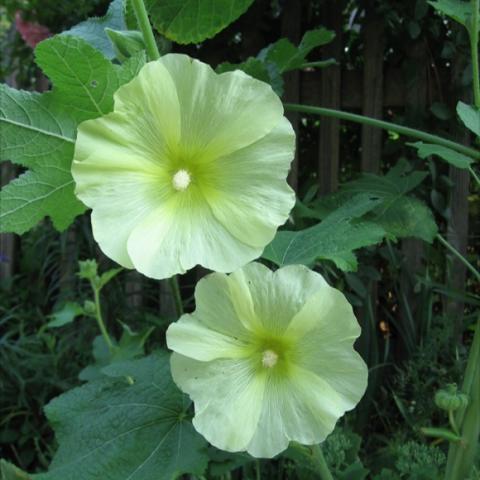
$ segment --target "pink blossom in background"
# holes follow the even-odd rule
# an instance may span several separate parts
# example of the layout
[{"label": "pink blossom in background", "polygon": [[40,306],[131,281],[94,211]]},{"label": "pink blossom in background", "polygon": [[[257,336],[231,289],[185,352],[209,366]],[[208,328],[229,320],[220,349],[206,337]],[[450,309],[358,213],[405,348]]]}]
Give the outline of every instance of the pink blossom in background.
[{"label": "pink blossom in background", "polygon": [[26,21],[22,18],[22,11],[17,11],[15,15],[15,19],[16,25],[17,30],[20,34],[25,43],[33,49],[38,43],[52,35],[48,28],[36,22],[32,22]]}]

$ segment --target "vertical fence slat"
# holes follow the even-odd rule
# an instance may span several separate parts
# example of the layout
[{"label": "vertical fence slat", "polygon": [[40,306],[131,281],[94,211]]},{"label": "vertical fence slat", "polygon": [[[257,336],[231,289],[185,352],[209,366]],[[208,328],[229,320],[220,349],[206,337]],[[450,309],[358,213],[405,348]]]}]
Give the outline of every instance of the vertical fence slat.
[{"label": "vertical fence slat", "polygon": [[[302,3],[295,0],[287,0],[282,16],[282,21],[281,30],[282,36],[287,38],[296,45],[300,42],[302,27]],[[297,69],[286,74],[284,78],[284,91],[283,98],[285,102],[292,103],[299,103],[300,97],[300,73]],[[289,175],[288,180],[293,189],[297,191],[298,183],[298,149],[296,152]],[[286,116],[291,123],[297,135],[297,148],[298,146],[298,137],[299,115],[297,112],[287,112]]]},{"label": "vertical fence slat", "polygon": [[[319,194],[322,195],[337,190],[338,185],[340,146],[340,123],[337,119],[321,118],[319,132],[319,156],[318,160]],[[335,31],[336,35],[334,41],[324,47],[325,58],[333,57],[340,61],[342,55],[343,1],[325,2],[322,8],[323,23],[326,27]],[[341,68],[339,64],[322,70],[320,86],[320,102],[321,106],[337,109],[341,108]]]},{"label": "vertical fence slat", "polygon": [[[449,178],[453,185],[450,198],[451,215],[447,225],[447,239],[464,257],[467,253],[469,220],[469,209],[468,200],[470,175],[468,171],[449,166]],[[446,275],[446,283],[452,289],[460,291],[465,289],[466,273],[466,266],[455,257],[451,256],[447,264]],[[445,313],[455,321],[454,330],[455,337],[461,336],[464,310],[464,302],[454,299],[447,298],[445,302]],[[451,85],[452,91],[457,93],[465,67],[465,61],[460,58],[453,62]],[[470,144],[470,133],[463,127],[456,135],[456,140],[466,145]],[[472,103],[472,92],[469,88],[467,92],[460,92],[460,95],[454,95],[454,99],[460,97],[463,102]]]},{"label": "vertical fence slat", "polygon": [[[409,70],[409,75],[406,75],[406,119],[423,119],[427,107],[428,79],[428,66],[426,46],[423,40],[419,40],[410,50],[408,56],[408,60],[411,64]],[[402,251],[405,258],[402,273],[400,279],[401,291],[405,294],[403,299],[399,299],[401,316],[403,322],[408,322],[409,317],[412,316],[414,321],[416,312],[418,305],[418,298],[414,292],[414,286],[412,282],[413,275],[422,271],[423,260],[424,256],[424,245],[423,241],[413,238],[407,238],[402,241]],[[411,334],[416,335],[416,331]],[[412,71],[416,74],[411,75]]]},{"label": "vertical fence slat", "polygon": [[[364,61],[363,84],[363,114],[375,118],[382,118],[383,102],[383,71],[384,49],[384,19],[376,15],[373,6],[373,2],[369,2],[366,14],[366,21],[364,27]],[[382,150],[382,130],[371,126],[362,125],[362,145],[361,170],[365,172],[378,173],[380,169],[380,165]]]}]

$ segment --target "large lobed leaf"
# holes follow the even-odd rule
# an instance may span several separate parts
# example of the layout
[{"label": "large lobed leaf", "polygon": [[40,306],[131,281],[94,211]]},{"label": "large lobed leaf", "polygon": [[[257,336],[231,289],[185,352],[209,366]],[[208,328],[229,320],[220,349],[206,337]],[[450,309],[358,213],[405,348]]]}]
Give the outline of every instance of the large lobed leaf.
[{"label": "large lobed leaf", "polygon": [[[180,44],[199,43],[214,36],[243,14],[253,2],[253,0],[171,0],[167,2],[160,0],[145,0],[145,4],[155,29],[167,38]],[[136,29],[137,25],[131,2],[131,0],[127,0],[126,7],[126,22],[129,28]]]},{"label": "large lobed leaf", "polygon": [[69,30],[61,34],[66,35],[75,36],[81,38],[104,54],[105,58],[112,59],[116,56],[111,42],[107,35],[105,29],[108,28],[115,30],[124,30],[126,27],[124,17],[124,0],[114,0],[110,5],[106,14],[102,17],[92,17],[85,21],[80,23]]},{"label": "large lobed leaf", "polygon": [[74,389],[51,401],[46,408],[46,414],[55,431],[59,447],[48,472],[33,477],[38,480],[104,480],[111,479],[140,480],[171,480],[185,473],[201,475],[207,466],[206,442],[193,428],[187,414],[189,402],[174,384],[170,376],[169,355],[165,352],[159,352],[142,359],[118,363],[105,368],[105,372],[111,377],[95,381]]},{"label": "large lobed leaf", "polygon": [[30,169],[3,188],[0,194],[0,231],[21,234],[33,227],[44,217],[49,216],[57,229],[62,230],[69,226],[75,217],[86,209],[75,197],[73,180],[70,171],[78,122],[108,113],[113,108],[113,94],[120,85],[130,80],[145,61],[141,56],[135,57],[120,67],[112,64],[96,49],[80,38],[64,35],[59,35],[40,43],[36,50],[37,63],[52,80],[54,85],[52,91],[42,94],[15,90],[5,85],[0,85],[0,125],[2,132],[2,147],[0,151],[0,160],[9,160]]},{"label": "large lobed leaf", "polygon": [[265,249],[263,257],[279,265],[293,264],[297,263],[310,265],[317,259],[327,259],[333,261],[340,269],[348,271],[357,269],[357,260],[353,250],[377,243],[383,239],[385,232],[383,228],[371,222],[358,219],[378,206],[381,201],[367,194],[361,194],[355,196],[329,215],[318,225],[297,232],[289,231],[278,232],[275,238]]},{"label": "large lobed leaf", "polygon": [[347,195],[370,194],[381,200],[379,206],[374,209],[368,218],[383,228],[388,236],[392,238],[416,237],[430,243],[432,242],[437,233],[437,226],[431,211],[420,199],[406,195],[423,182],[429,173],[422,171],[409,171],[410,167],[408,163],[401,161],[384,176],[369,174],[363,174],[359,179],[344,185],[342,192]]}]

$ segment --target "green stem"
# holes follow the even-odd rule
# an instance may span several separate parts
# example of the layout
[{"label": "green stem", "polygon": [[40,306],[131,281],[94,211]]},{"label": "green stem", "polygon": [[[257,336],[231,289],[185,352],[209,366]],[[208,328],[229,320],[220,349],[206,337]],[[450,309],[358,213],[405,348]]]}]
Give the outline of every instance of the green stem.
[{"label": "green stem", "polygon": [[480,185],[480,178],[472,167],[469,166],[468,169],[470,173],[476,182],[479,187]]},{"label": "green stem", "polygon": [[469,403],[465,409],[460,409],[456,414],[456,423],[460,426],[462,441],[458,443],[454,443],[450,444],[446,469],[445,480],[463,480],[469,476],[473,467],[475,457],[477,450],[480,433],[480,315],[477,322],[473,340],[468,359],[462,391],[469,396]]},{"label": "green stem", "polygon": [[321,448],[319,445],[313,445],[312,450],[313,456],[316,463],[317,471],[321,479],[322,480],[334,480],[332,475],[327,464]]},{"label": "green stem", "polygon": [[454,412],[453,410],[449,410],[448,413],[449,422],[452,429],[456,435],[460,435],[459,430],[456,423],[455,418]]},{"label": "green stem", "polygon": [[479,12],[480,0],[472,0],[471,4],[472,6],[472,11],[471,22],[469,30],[470,44],[472,66],[473,82],[474,103],[477,108],[480,108],[480,85],[479,62],[478,48],[479,34]]},{"label": "green stem", "polygon": [[97,288],[93,288],[94,294],[95,308],[96,306],[95,312],[95,316],[100,330],[109,349],[112,350],[114,346],[112,341],[108,333],[104,323],[101,311],[101,307],[99,295],[99,291]]},{"label": "green stem", "polygon": [[459,252],[444,238],[439,234],[437,234],[436,237],[451,253],[459,259],[476,278],[476,279],[480,281],[480,273],[463,255]]},{"label": "green stem", "polygon": [[258,460],[256,460],[255,464],[256,480],[261,480],[261,468],[260,461]]},{"label": "green stem", "polygon": [[172,292],[174,299],[176,312],[178,317],[180,317],[184,312],[180,289],[179,287],[178,276],[174,276],[169,279],[169,280]]},{"label": "green stem", "polygon": [[143,35],[147,53],[149,60],[156,60],[160,58],[160,55],[155,39],[148,16],[148,14],[143,0],[132,0],[132,5],[137,19],[138,25]]},{"label": "green stem", "polygon": [[365,116],[328,108],[287,103],[284,105],[287,110],[332,117],[389,130],[405,136],[418,139],[427,142],[441,145],[466,155],[477,160],[480,159],[480,152],[474,149],[447,139],[415,129]]},{"label": "green stem", "polygon": [[308,68],[323,68],[334,65],[337,65],[338,63],[335,58],[331,58],[329,59],[320,61],[308,62],[302,64],[301,69]]}]

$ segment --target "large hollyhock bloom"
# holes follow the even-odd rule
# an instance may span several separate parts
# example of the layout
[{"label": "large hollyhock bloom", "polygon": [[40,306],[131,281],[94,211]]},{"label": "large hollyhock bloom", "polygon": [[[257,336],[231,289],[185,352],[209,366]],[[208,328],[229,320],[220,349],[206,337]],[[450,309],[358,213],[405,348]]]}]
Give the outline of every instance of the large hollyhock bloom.
[{"label": "large hollyhock bloom", "polygon": [[247,451],[255,457],[272,457],[284,450],[291,441],[313,444],[323,441],[333,429],[338,419],[359,402],[367,386],[367,367],[352,345],[361,332],[349,303],[341,292],[329,286],[320,274],[298,265],[281,268],[274,273],[261,264],[252,263],[228,276],[220,273],[210,274],[199,282],[195,290],[196,311],[182,316],[178,322],[171,324],[167,332],[167,344],[174,352],[171,359],[172,374],[176,384],[194,400],[195,408],[194,427],[213,445],[227,451]]},{"label": "large hollyhock bloom", "polygon": [[72,171],[76,184],[76,194],[92,211],[92,224],[94,237],[106,255],[125,267],[134,268],[152,278],[165,278],[184,272],[197,264],[216,271],[230,272],[256,258],[273,238],[278,227],[285,222],[294,203],[294,194],[285,181],[294,152],[294,131],[283,115],[282,104],[269,85],[254,79],[240,71],[217,74],[207,65],[184,55],[171,54],[145,65],[136,78],[115,93],[113,113],[82,123],[79,128]]}]

